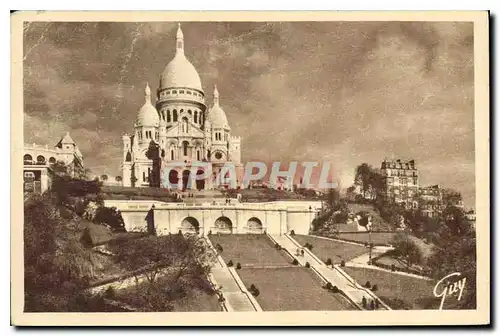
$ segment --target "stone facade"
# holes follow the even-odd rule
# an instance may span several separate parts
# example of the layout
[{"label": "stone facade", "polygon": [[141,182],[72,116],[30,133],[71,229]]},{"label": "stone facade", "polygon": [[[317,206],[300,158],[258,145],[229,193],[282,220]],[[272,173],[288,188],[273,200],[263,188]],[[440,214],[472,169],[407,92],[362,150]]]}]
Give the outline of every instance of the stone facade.
[{"label": "stone facade", "polygon": [[233,204],[201,203],[196,204],[176,203],[168,203],[148,201],[105,200],[105,206],[119,208],[124,220],[127,231],[143,231],[147,229],[146,217],[154,204],[154,221],[155,229],[158,234],[178,233],[180,229],[184,233],[188,232],[206,235],[210,232],[214,234],[221,233],[258,233],[281,234],[290,233],[292,229],[296,234],[309,234],[310,225],[321,207],[321,201],[282,201],[262,203],[237,203]]},{"label": "stone facade", "polygon": [[[154,106],[151,102],[151,90],[147,84],[145,91],[145,102],[139,111],[132,135],[124,134],[123,139],[123,149],[122,168],[123,186],[143,187],[150,186],[160,186],[161,178],[167,178],[173,184],[180,182],[186,187],[187,181],[193,178],[189,173],[197,161],[208,165],[215,174],[228,162],[234,163],[239,177],[242,173],[241,156],[241,138],[232,134],[226,115],[219,102],[219,93],[217,87],[214,88],[214,100],[211,108],[207,108],[205,93],[202,87],[200,78],[196,70],[184,54],[184,38],[180,25],[177,31],[175,56],[165,69],[161,75]],[[172,171],[169,176],[160,176],[161,168],[171,162],[182,162],[186,166]],[[211,189],[208,178],[197,185],[197,189]],[[158,152],[157,159],[151,156],[150,146],[156,147]],[[202,173],[193,168],[196,174]]]},{"label": "stone facade", "polygon": [[414,208],[418,207],[418,203],[416,201],[419,191],[419,175],[415,165],[415,160],[403,161],[398,159],[392,161],[384,160],[381,165],[381,173],[384,179],[384,186],[383,195],[386,199],[395,203],[403,204],[409,208]]},{"label": "stone facade", "polygon": [[70,175],[74,176],[84,168],[83,160],[83,156],[76,144],[68,133],[61,138],[55,146],[51,147],[47,145],[27,144],[24,145],[23,167],[24,189],[25,192],[33,192],[42,193],[50,187],[53,175],[51,165],[61,161],[66,166]]}]

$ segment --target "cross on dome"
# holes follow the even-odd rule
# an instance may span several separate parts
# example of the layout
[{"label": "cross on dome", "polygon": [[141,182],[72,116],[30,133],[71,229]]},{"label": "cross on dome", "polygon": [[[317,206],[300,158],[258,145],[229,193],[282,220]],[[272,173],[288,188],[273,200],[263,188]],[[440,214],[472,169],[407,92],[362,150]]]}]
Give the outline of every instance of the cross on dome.
[{"label": "cross on dome", "polygon": [[146,102],[150,102],[151,98],[151,91],[148,83],[146,83],[145,92],[145,98]]},{"label": "cross on dome", "polygon": [[180,53],[184,54],[184,42],[183,33],[181,29],[180,23],[178,23],[178,27],[176,37],[176,53]]},{"label": "cross on dome", "polygon": [[214,86],[214,106],[217,105],[219,105],[219,94],[216,83]]}]

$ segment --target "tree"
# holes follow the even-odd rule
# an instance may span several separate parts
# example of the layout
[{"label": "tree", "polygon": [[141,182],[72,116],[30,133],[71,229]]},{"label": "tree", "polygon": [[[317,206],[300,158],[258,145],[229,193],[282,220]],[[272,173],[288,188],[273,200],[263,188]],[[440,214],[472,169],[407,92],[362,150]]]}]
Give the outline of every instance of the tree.
[{"label": "tree", "polygon": [[394,246],[394,250],[390,253],[396,258],[406,265],[407,271],[413,265],[418,264],[422,262],[423,258],[422,252],[415,242],[410,236],[406,233],[401,232],[396,234],[393,239],[394,240],[390,243]]},{"label": "tree", "polygon": [[[80,241],[81,237],[81,229],[76,221],[70,220],[65,220],[61,217],[59,205],[55,196],[49,192],[42,195],[34,195],[27,200],[24,205],[24,274],[25,296],[25,311],[32,312],[48,312],[85,311],[90,308],[86,306],[92,298],[85,290],[89,280],[93,278],[94,262],[92,253],[86,249]],[[82,295],[88,297],[82,301]]]},{"label": "tree", "polygon": [[121,214],[117,208],[113,207],[100,207],[96,209],[94,218],[94,222],[100,224],[105,224],[109,226],[113,231],[121,232],[125,232],[125,226],[124,221]]},{"label": "tree", "polygon": [[476,271],[477,267],[476,248],[476,242],[475,231],[472,230],[460,236],[455,236],[449,235],[443,236],[443,240],[438,242],[434,247],[431,256],[428,258],[427,265],[429,269],[429,275],[436,279],[440,279],[447,275],[456,272],[460,272],[462,276],[466,278],[466,286],[461,300],[457,302],[458,308],[465,309],[476,309]]},{"label": "tree", "polygon": [[366,163],[362,163],[361,165],[357,166],[355,174],[355,185],[360,186],[363,198],[368,199],[377,199],[377,197],[384,188],[384,179],[379,170],[374,168]]},{"label": "tree", "polygon": [[116,176],[115,179],[116,182],[121,182],[122,181],[122,177],[120,176]]},{"label": "tree", "polygon": [[108,176],[105,174],[104,174],[100,176],[100,179],[103,181],[107,181],[108,180]]},{"label": "tree", "polygon": [[[142,238],[130,240],[119,239],[110,244],[109,248],[114,254],[114,261],[123,268],[133,273],[136,280],[136,290],[134,294],[142,308],[147,311],[156,311],[171,310],[171,301],[186,294],[192,288],[204,288],[208,286],[207,279],[214,257],[203,238],[193,235],[186,236],[180,235],[170,235],[166,236],[147,236]],[[141,276],[144,280],[141,284],[140,280]]]}]

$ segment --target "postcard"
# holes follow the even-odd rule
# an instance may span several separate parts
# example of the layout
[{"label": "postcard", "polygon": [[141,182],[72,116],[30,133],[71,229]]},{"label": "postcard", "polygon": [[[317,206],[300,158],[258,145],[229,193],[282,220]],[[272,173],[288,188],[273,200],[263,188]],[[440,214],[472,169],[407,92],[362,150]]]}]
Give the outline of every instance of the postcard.
[{"label": "postcard", "polygon": [[43,12],[16,12],[12,14],[12,114],[11,323],[18,326],[224,326],[304,326],[486,325],[490,324],[489,12]]}]

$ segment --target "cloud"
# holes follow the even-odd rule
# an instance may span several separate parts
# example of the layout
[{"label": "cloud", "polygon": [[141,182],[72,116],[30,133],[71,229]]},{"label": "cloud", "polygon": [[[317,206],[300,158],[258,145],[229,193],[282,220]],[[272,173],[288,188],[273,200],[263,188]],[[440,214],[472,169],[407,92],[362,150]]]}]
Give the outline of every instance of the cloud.
[{"label": "cloud", "polygon": [[[226,112],[234,134],[242,136],[242,156],[245,161],[331,160],[343,186],[352,183],[354,167],[363,161],[378,166],[383,158],[392,156],[416,160],[426,183],[450,185],[462,190],[471,206],[474,201],[474,122],[473,27],[471,23],[436,22],[198,22],[183,24],[186,54],[199,72],[207,97],[207,104],[211,106],[213,85],[217,83],[221,97],[221,104]],[[160,73],[174,55],[176,23],[152,23],[74,22],[70,23],[31,23],[25,29],[25,91],[25,139],[37,141],[68,130],[80,141],[86,164],[100,174],[118,175],[121,156],[121,135],[132,130],[134,119],[143,102],[143,88],[147,81],[155,93]],[[35,129],[42,123],[55,133]]]}]

